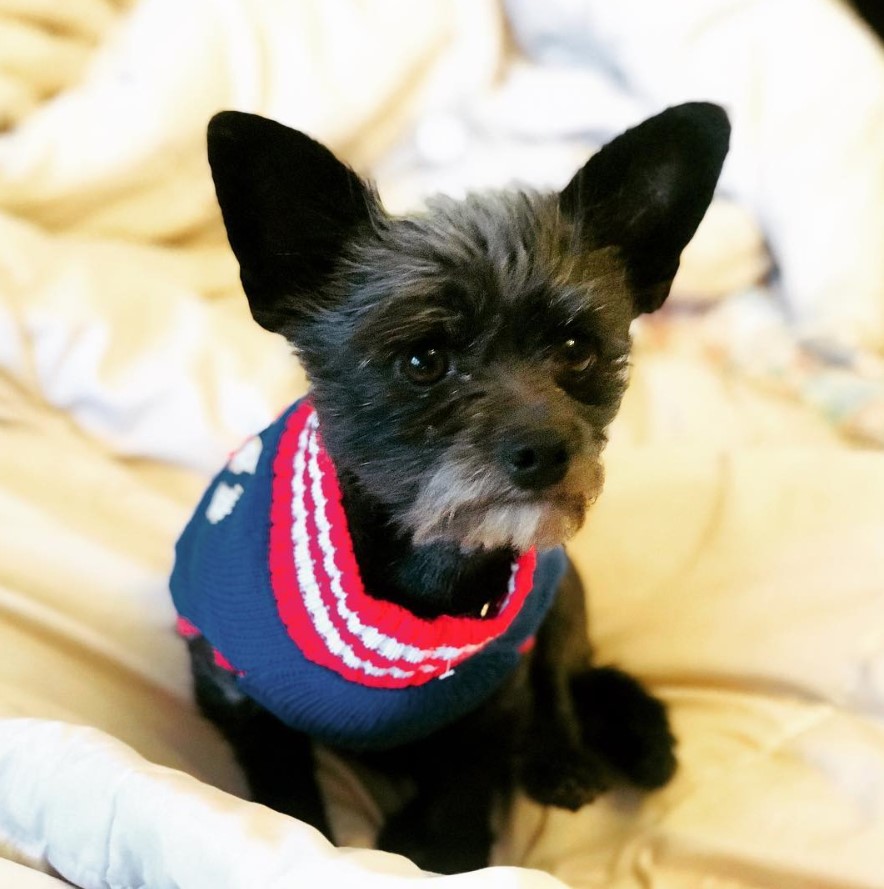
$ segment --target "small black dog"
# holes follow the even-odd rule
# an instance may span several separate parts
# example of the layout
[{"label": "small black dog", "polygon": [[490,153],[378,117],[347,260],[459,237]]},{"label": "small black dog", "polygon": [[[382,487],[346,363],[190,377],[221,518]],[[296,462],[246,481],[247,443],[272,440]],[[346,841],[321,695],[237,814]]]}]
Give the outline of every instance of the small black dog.
[{"label": "small black dog", "polygon": [[257,800],[330,832],[314,775],[311,737],[413,780],[417,793],[382,829],[378,844],[435,871],[456,873],[488,862],[492,801],[519,786],[539,802],[576,810],[619,779],[647,789],[663,786],[675,771],[674,743],[664,707],[627,674],[591,663],[582,588],[558,545],[578,529],[602,485],[600,454],[627,383],[631,320],[665,301],[683,249],[707,210],[727,151],[730,126],[721,108],[694,102],[669,109],[616,138],[590,159],[560,194],[512,192],[433,201],[425,214],[391,219],[370,187],[322,146],[299,132],[253,115],[225,111],[208,125],[209,158],[224,219],[254,318],[295,346],[311,380],[310,395],[237,453],[210,489],[178,546],[172,591],[191,650],[198,703],[232,743]]}]

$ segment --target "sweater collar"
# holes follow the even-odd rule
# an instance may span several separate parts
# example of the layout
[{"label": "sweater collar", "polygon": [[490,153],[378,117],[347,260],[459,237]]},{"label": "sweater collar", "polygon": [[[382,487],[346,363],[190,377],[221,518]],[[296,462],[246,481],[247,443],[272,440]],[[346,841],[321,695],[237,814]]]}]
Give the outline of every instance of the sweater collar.
[{"label": "sweater collar", "polygon": [[302,400],[283,418],[284,426],[273,464],[269,559],[272,589],[278,613],[289,636],[309,660],[328,668],[351,681],[378,688],[402,688],[445,678],[460,664],[506,632],[519,613],[533,585],[536,554],[532,549],[513,561],[506,593],[495,616],[488,618],[442,616],[431,620],[420,618],[399,605],[374,598],[366,593],[354,553],[336,470],[323,444],[317,416],[309,400]]}]

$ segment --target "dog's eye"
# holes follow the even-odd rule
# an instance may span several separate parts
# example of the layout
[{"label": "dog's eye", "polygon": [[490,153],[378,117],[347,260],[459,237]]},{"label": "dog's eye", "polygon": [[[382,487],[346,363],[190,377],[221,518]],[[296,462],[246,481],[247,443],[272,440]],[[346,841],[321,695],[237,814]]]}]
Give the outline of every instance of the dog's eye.
[{"label": "dog's eye", "polygon": [[556,355],[558,360],[572,373],[582,373],[588,370],[596,362],[597,354],[594,342],[590,338],[576,334],[566,337],[558,347]]},{"label": "dog's eye", "polygon": [[441,380],[448,373],[449,363],[448,356],[444,351],[430,347],[420,347],[405,353],[400,360],[400,368],[403,373],[411,382],[421,385],[431,385]]}]

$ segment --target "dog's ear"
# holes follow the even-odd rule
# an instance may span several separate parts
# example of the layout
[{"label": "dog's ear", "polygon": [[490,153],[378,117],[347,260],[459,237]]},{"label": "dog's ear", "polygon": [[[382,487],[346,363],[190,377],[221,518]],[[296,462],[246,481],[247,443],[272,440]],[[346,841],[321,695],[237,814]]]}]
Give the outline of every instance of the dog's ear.
[{"label": "dog's ear", "polygon": [[300,322],[321,307],[325,294],[322,286],[355,230],[369,222],[374,202],[373,194],[363,181],[326,148],[304,134],[258,115],[227,111],[214,116],[207,127],[208,156],[217,195],[231,247],[240,265],[241,279],[254,318],[260,325],[291,339]]},{"label": "dog's ear", "polygon": [[561,211],[575,224],[585,245],[592,248],[613,245],[621,250],[635,293],[635,314],[657,310],[666,298],[679,264],[680,254],[695,232],[710,203],[728,148],[730,126],[724,110],[710,103],[689,103],[672,107],[634,127],[607,144],[585,164],[559,196]]}]

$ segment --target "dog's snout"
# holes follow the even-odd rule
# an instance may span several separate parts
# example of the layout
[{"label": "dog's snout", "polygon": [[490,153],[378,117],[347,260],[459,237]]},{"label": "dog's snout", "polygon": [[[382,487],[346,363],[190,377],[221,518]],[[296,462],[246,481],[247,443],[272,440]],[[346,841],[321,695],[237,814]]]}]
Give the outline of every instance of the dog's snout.
[{"label": "dog's snout", "polygon": [[503,464],[512,482],[520,488],[527,490],[542,490],[562,480],[567,472],[570,456],[568,444],[564,436],[552,428],[541,428],[527,431],[515,436],[503,446],[501,456]]}]

